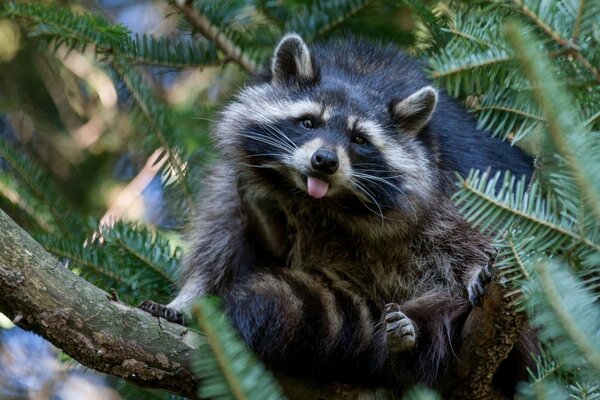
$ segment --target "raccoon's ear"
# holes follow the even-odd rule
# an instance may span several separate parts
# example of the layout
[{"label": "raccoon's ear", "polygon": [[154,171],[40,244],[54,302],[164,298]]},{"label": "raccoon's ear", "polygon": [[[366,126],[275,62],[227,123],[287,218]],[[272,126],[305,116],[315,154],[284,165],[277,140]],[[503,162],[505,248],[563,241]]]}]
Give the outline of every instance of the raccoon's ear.
[{"label": "raccoon's ear", "polygon": [[432,86],[426,86],[408,97],[400,101],[393,101],[390,105],[390,111],[396,121],[397,126],[403,131],[412,135],[417,135],[422,128],[426,125],[434,111],[437,101],[437,92]]},{"label": "raccoon's ear", "polygon": [[271,66],[272,80],[274,84],[284,85],[293,80],[297,83],[314,81],[316,76],[316,69],[313,63],[309,49],[303,39],[298,34],[287,34],[280,42],[275,50]]}]

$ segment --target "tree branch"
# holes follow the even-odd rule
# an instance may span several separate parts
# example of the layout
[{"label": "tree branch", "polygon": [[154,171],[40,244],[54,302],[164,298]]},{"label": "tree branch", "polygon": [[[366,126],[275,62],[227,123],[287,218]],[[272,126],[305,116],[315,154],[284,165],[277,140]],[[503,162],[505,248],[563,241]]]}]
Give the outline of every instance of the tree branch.
[{"label": "tree branch", "polygon": [[84,365],[96,370],[123,378],[142,386],[169,390],[194,398],[198,380],[187,367],[201,338],[198,334],[181,326],[161,321],[142,311],[111,300],[109,295],[68,270],[11,220],[1,209],[0,212],[0,311],[16,322],[20,327],[36,332]]},{"label": "tree branch", "polygon": [[483,304],[472,312],[468,317],[463,328],[461,339],[461,346],[457,354],[457,359],[445,384],[451,389],[443,391],[451,394],[450,398],[455,400],[466,399],[477,400],[502,399],[502,395],[492,388],[492,378],[501,362],[506,358],[521,335],[525,326],[526,318],[525,313],[518,313],[506,292],[508,288],[501,286],[494,280],[487,286]]},{"label": "tree branch", "polygon": [[257,69],[256,64],[234,43],[230,40],[214,25],[203,15],[194,8],[191,0],[176,0],[174,3],[175,7],[182,11],[187,19],[198,32],[208,39],[216,44],[226,57],[239,65],[249,73],[254,73]]},{"label": "tree branch", "polygon": [[[21,327],[36,332],[87,367],[123,378],[144,387],[165,389],[192,398],[197,398],[195,393],[200,380],[190,371],[191,360],[203,338],[187,328],[158,319],[142,311],[112,300],[109,295],[68,270],[0,210],[0,311],[16,322]],[[453,398],[470,398],[475,399],[492,398],[491,377],[499,364],[506,356],[519,336],[523,322],[523,316],[517,315],[509,305],[500,286],[492,283],[487,289],[484,305],[476,309],[468,318],[463,332],[464,342],[458,352],[458,362],[450,369],[451,373],[443,392],[453,392]],[[359,398],[366,400],[384,400],[393,398],[391,392],[382,388],[372,389],[340,384],[321,384],[284,376],[277,376],[286,395],[293,399],[312,399],[343,400]]]}]

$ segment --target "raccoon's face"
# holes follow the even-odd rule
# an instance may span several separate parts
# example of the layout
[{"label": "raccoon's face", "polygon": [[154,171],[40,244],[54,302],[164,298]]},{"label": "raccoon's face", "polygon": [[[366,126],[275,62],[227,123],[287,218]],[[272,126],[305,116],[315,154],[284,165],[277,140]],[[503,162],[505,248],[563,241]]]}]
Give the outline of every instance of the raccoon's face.
[{"label": "raccoon's face", "polygon": [[238,97],[223,113],[218,129],[218,142],[239,166],[239,172],[251,177],[256,190],[261,190],[268,195],[276,194],[288,198],[306,198],[318,203],[321,198],[323,206],[328,203],[344,207],[358,207],[382,217],[387,210],[400,210],[414,214],[419,204],[427,201],[434,179],[427,150],[416,137],[429,120],[436,104],[437,94],[433,88],[425,87],[403,99],[386,99],[357,83],[349,84],[338,76],[319,69],[318,60],[314,60],[306,44],[296,35],[287,35],[280,43],[275,52],[271,68],[270,83],[245,88]]}]

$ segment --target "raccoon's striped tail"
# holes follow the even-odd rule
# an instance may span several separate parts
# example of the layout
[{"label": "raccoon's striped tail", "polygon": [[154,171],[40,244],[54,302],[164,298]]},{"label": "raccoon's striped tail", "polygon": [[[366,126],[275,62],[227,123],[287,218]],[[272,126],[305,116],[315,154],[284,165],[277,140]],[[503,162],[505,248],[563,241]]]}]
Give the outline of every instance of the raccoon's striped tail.
[{"label": "raccoon's striped tail", "polygon": [[258,273],[235,285],[224,295],[226,307],[234,325],[238,328],[247,344],[258,353],[261,359],[279,370],[301,375],[319,376],[325,379],[337,379],[356,382],[381,383],[392,380],[403,385],[411,384],[418,380],[434,385],[438,373],[446,364],[452,353],[453,330],[461,313],[468,308],[468,300],[451,298],[446,294],[437,292],[401,305],[402,310],[417,325],[417,346],[411,351],[395,354],[388,349],[383,318],[384,305],[376,303],[359,295],[352,285],[326,273],[284,270],[276,273]]}]

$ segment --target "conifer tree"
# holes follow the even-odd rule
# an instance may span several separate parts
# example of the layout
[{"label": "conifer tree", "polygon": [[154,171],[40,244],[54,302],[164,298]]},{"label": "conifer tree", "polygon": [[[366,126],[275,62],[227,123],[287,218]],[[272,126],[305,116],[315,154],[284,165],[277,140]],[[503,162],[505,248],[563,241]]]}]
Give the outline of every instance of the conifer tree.
[{"label": "conifer tree", "polygon": [[[15,85],[11,94],[0,89],[0,110],[5,116],[0,122],[0,207],[49,252],[78,274],[104,290],[115,289],[124,302],[134,305],[147,298],[166,303],[173,296],[181,263],[181,233],[201,191],[201,178],[211,161],[208,126],[222,100],[182,110],[170,105],[157,89],[156,76],[162,72],[220,67],[213,78],[236,86],[266,62],[280,36],[295,30],[310,42],[352,31],[355,35],[389,38],[423,58],[432,79],[474,112],[482,129],[536,155],[536,174],[531,182],[507,173],[491,176],[485,171],[474,171],[467,177],[457,177],[456,202],[471,223],[493,237],[498,251],[497,277],[516,309],[525,314],[542,341],[530,382],[519,385],[520,398],[600,398],[600,113],[600,2],[588,0],[496,0],[419,2],[411,0],[392,2],[366,0],[306,1],[188,1],[166,2],[165,18],[177,22],[175,33],[161,37],[136,33],[93,10],[73,4],[8,2],[0,7],[0,28],[22,36],[20,57],[0,64],[0,78],[34,83],[30,86]],[[50,78],[61,85],[74,84],[81,103],[94,110],[116,101],[115,119],[103,122],[108,138],[102,151],[112,164],[118,151],[111,147],[110,139],[151,160],[147,168],[159,173],[170,223],[157,227],[139,222],[100,223],[104,210],[92,201],[98,190],[82,172],[72,173],[71,159],[54,166],[57,150],[47,150],[48,141],[70,141],[56,132],[74,132],[71,121],[100,115],[79,110],[72,99],[56,100],[63,95],[33,87]],[[208,338],[193,369],[202,380],[198,395],[214,398],[281,398],[281,391],[272,375],[245,349],[218,309],[218,299],[203,299],[193,311],[196,329]],[[116,99],[105,99],[89,79],[64,67],[70,53],[86,58],[92,67],[106,76],[116,88]],[[33,121],[35,139],[51,131],[47,138],[27,141],[16,118]],[[438,398],[434,392],[418,387],[406,395],[412,399]],[[18,66],[34,61],[45,65],[39,75],[22,72]],[[85,146],[76,155],[81,164],[99,162]],[[142,389],[122,383],[120,389],[134,399]],[[47,104],[42,110],[19,110],[19,104]],[[41,94],[38,99],[27,98],[28,89]],[[416,21],[405,25],[407,13]],[[67,103],[73,109],[60,110]]]}]

